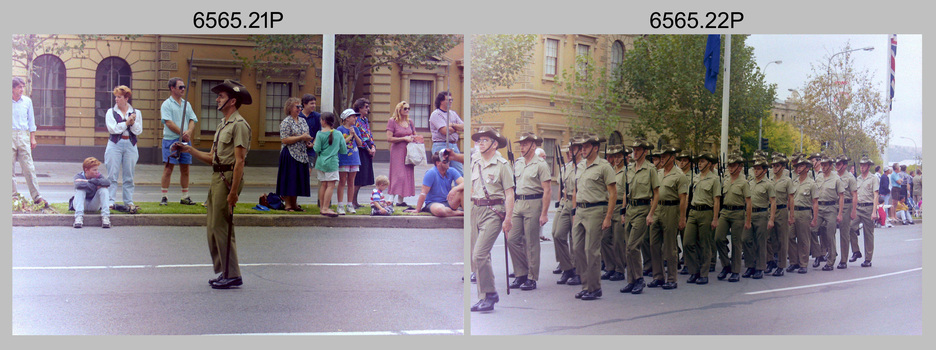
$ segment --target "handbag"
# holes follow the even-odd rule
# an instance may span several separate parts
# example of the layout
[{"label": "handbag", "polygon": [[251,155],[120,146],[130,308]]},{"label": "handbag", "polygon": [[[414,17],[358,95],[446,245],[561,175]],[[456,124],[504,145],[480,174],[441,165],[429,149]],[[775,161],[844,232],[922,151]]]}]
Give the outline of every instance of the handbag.
[{"label": "handbag", "polygon": [[[420,142],[411,142],[407,144],[407,150],[405,160],[405,164],[415,166],[427,164],[425,144]],[[415,135],[415,129],[411,121],[410,126]]]}]

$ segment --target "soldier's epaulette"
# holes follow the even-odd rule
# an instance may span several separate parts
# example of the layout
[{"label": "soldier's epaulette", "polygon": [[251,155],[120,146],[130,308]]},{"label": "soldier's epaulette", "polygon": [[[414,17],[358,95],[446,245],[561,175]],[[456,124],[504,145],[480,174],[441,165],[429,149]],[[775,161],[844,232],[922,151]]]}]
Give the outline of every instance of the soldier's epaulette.
[{"label": "soldier's epaulette", "polygon": [[496,161],[501,163],[506,164],[508,163],[508,160],[502,157],[503,156],[498,156],[496,160]]}]

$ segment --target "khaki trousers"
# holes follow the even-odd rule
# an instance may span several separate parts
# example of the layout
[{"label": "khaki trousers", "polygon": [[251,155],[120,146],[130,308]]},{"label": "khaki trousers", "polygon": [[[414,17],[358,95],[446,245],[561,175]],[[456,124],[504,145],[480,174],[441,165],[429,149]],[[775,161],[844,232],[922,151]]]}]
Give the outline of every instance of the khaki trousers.
[{"label": "khaki trousers", "polygon": [[765,270],[767,259],[767,244],[769,213],[767,210],[762,212],[752,213],[752,219],[751,228],[744,230],[742,238],[744,263],[746,268],[753,268],[757,270]]},{"label": "khaki trousers", "polygon": [[541,230],[539,219],[542,213],[542,199],[535,199],[531,200],[517,200],[514,205],[510,232],[507,236],[507,244],[516,277],[525,276],[534,281],[538,280],[540,267],[540,242],[539,237]]},{"label": "khaki trousers", "polygon": [[[213,172],[206,203],[207,213],[207,239],[215,273],[223,273],[225,278],[233,278],[242,276],[239,267],[233,224],[228,222],[229,209],[227,199],[229,191],[221,176],[221,173]],[[228,171],[223,174],[229,181],[233,176],[233,171]],[[237,190],[238,196],[243,188],[244,181],[242,180]],[[232,235],[229,242],[228,234]]]},{"label": "khaki trousers", "polygon": [[625,219],[627,240],[626,246],[625,257],[627,268],[626,274],[628,283],[632,283],[638,279],[642,278],[643,269],[641,248],[647,239],[649,227],[646,222],[646,217],[649,213],[650,205],[644,205],[640,206],[628,206]]},{"label": "khaki trousers", "polygon": [[810,223],[812,219],[812,209],[808,210],[794,210],[794,225],[792,226],[789,247],[789,257],[791,265],[797,265],[801,267],[808,267],[809,258],[811,246],[811,230]]},{"label": "khaki trousers", "polygon": [[863,226],[865,252],[863,257],[865,261],[871,261],[872,259],[874,244],[874,222],[872,219],[872,211],[875,210],[873,206],[869,206],[863,207],[859,206],[857,210],[857,217],[856,222],[860,222]]},{"label": "khaki trousers", "polygon": [[[662,280],[666,282],[676,282],[678,270],[677,242],[679,213],[679,206],[664,206],[660,205],[653,223],[650,228],[649,234],[650,238],[650,250],[652,263],[653,277],[654,280]],[[666,266],[664,274],[664,261]]]},{"label": "khaki trousers", "polygon": [[701,211],[691,210],[688,218],[683,240],[684,254],[687,269],[690,274],[699,274],[700,277],[708,277],[709,269],[711,263],[712,241],[713,243],[711,223],[714,215],[713,210]]},{"label": "khaki trousers", "polygon": [[[718,251],[720,263],[722,267],[731,266],[731,273],[740,273],[742,262],[742,240],[745,210],[729,210],[721,209],[715,236],[715,243]],[[730,243],[727,237],[730,233],[731,237]]]},{"label": "khaki trousers", "polygon": [[[13,162],[19,162],[22,173],[25,177],[26,183],[30,193],[30,198],[37,200],[40,196],[37,178],[31,152],[32,152],[30,137],[30,132],[26,131],[12,130],[12,158]],[[15,163],[10,167],[13,174],[12,183],[12,194],[17,192],[15,173]]]},{"label": "khaki trousers", "polygon": [[849,250],[851,247],[851,234],[849,231],[853,221],[857,222],[859,220],[851,220],[851,214],[852,206],[857,203],[849,203],[843,204],[842,215],[842,220],[839,224],[839,236],[841,260],[840,262],[846,263],[850,255]]},{"label": "khaki trousers", "polygon": [[491,259],[491,251],[496,240],[502,229],[503,220],[494,211],[491,207],[481,206],[475,206],[472,208],[471,227],[471,240],[472,252],[471,257],[472,271],[475,271],[476,275],[479,298],[485,298],[487,293],[496,293],[493,269]]},{"label": "khaki trousers", "polygon": [[787,208],[776,210],[775,217],[775,226],[769,232],[768,243],[767,247],[768,261],[773,260],[775,253],[778,268],[787,268],[788,262],[790,227],[788,219],[789,212]]},{"label": "khaki trousers", "polygon": [[570,244],[572,224],[572,217],[571,213],[573,206],[569,200],[563,200],[560,206],[557,210],[553,220],[552,233],[556,259],[559,264],[560,270],[567,271],[574,268]]},{"label": "khaki trousers", "polygon": [[605,271],[613,271],[621,273],[624,273],[624,265],[622,256],[618,256],[618,250],[616,246],[616,237],[620,235],[623,230],[623,226],[621,223],[621,217],[619,214],[620,211],[618,207],[612,214],[612,226],[602,231],[601,248],[601,253],[605,266]]},{"label": "khaki trousers", "polygon": [[826,250],[827,257],[826,266],[834,266],[835,260],[837,257],[837,250],[835,246],[836,219],[838,211],[837,205],[830,205],[826,206],[819,206],[819,217],[818,221],[819,225],[820,243]]}]

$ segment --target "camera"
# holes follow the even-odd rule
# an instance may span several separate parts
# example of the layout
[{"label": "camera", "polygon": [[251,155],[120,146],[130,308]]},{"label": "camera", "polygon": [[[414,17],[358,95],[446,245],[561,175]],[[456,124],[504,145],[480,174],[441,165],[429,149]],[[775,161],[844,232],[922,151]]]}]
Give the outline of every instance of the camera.
[{"label": "camera", "polygon": [[181,156],[182,150],[181,152],[182,147],[180,146],[184,145],[186,146],[191,145],[187,142],[177,141],[170,146],[170,152],[171,150],[170,157],[172,158],[179,159]]}]

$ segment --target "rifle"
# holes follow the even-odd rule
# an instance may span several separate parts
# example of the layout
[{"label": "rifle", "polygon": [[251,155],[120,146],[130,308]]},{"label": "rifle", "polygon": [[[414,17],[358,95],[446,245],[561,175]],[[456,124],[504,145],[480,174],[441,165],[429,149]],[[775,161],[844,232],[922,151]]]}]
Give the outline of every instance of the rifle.
[{"label": "rifle", "polygon": [[693,199],[694,189],[694,177],[696,166],[692,161],[692,153],[690,153],[690,178],[688,200],[688,204],[686,210],[686,214],[687,218],[691,209],[691,204]]},{"label": "rifle", "polygon": [[[724,161],[726,157],[723,153],[719,158],[718,171],[719,182],[724,180]],[[724,196],[725,186],[722,186],[721,191],[721,197],[724,198]]]},{"label": "rifle", "polygon": [[[510,263],[508,254],[507,239],[508,232],[504,232],[505,234],[505,264],[506,276],[509,276],[509,262]],[[511,168],[514,169],[514,155],[512,151],[512,146],[510,141],[508,138],[507,142],[508,148],[508,159],[510,163]],[[510,292],[510,286],[509,277],[504,280],[506,280],[507,284],[507,296]],[[512,170],[513,179],[516,187],[516,174]],[[510,220],[509,216],[506,220]],[[515,194],[516,197],[516,191]]]},{"label": "rifle", "polygon": [[556,202],[555,207],[559,208],[560,204],[565,192],[563,176],[565,168],[565,164],[564,159],[561,152],[561,147],[557,144],[556,146],[557,156],[555,159],[558,163],[560,190],[560,199]]}]

